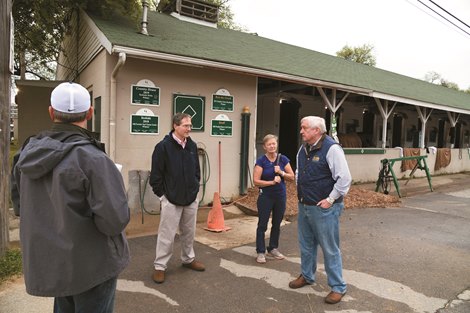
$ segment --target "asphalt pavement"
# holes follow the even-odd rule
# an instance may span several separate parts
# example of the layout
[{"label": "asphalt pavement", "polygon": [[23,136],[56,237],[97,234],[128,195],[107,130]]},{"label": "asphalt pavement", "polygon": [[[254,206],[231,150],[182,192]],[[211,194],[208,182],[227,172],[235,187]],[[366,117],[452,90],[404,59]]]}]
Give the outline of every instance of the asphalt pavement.
[{"label": "asphalt pavement", "polygon": [[[203,272],[195,272],[181,266],[179,239],[175,241],[174,254],[169,264],[165,284],[155,284],[151,278],[155,253],[157,217],[147,217],[140,233],[134,230],[129,241],[133,260],[119,278],[117,290],[115,312],[179,312],[297,312],[354,313],[410,312],[469,313],[470,307],[470,173],[433,177],[434,192],[429,191],[426,179],[413,179],[405,186],[400,186],[404,196],[400,207],[388,208],[365,208],[345,210],[341,218],[341,245],[343,256],[344,275],[349,290],[341,303],[333,305],[324,304],[323,299],[329,291],[323,265],[323,258],[320,252],[317,280],[314,285],[295,290],[289,289],[288,282],[298,276],[300,267],[300,258],[297,240],[297,221],[286,223],[282,226],[279,250],[287,256],[285,260],[269,259],[265,265],[255,263],[255,234],[257,217],[243,215],[234,207],[224,208],[225,224],[233,228],[227,232],[215,233],[204,230],[205,224],[203,220],[198,223],[195,247],[197,258],[206,264],[207,270]],[[52,312],[52,299],[28,296],[24,291],[24,284],[20,279],[0,287],[0,312]],[[367,188],[375,188],[372,183]]]}]

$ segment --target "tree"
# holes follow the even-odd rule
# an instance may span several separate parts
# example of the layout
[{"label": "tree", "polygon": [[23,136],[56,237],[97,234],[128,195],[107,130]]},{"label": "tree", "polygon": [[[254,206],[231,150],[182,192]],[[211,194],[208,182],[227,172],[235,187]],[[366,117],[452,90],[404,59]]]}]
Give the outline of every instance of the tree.
[{"label": "tree", "polygon": [[367,65],[372,66],[376,66],[376,57],[372,54],[372,50],[374,49],[373,45],[368,44],[364,44],[364,45],[356,47],[352,47],[345,45],[341,50],[336,52],[337,56],[348,60]]},{"label": "tree", "polygon": [[246,31],[246,28],[242,26],[235,23],[233,18],[234,18],[233,12],[232,12],[229,4],[228,4],[230,0],[209,0],[207,1],[218,5],[219,5],[219,19],[217,25],[222,28],[231,29],[241,31]]},{"label": "tree", "polygon": [[460,89],[457,83],[453,82],[443,79],[441,81],[441,85],[445,87],[459,91]]},{"label": "tree", "polygon": [[10,108],[10,28],[11,0],[1,1],[0,8],[1,15],[0,18],[0,41],[1,45],[0,56],[0,258],[3,257],[8,247],[9,237],[8,217],[9,201],[9,183],[9,154],[10,118],[9,119]]},{"label": "tree", "polygon": [[68,29],[69,22],[73,12],[79,9],[84,9],[98,15],[109,17],[114,12],[120,12],[133,17],[137,20],[140,15],[141,9],[141,0],[14,0],[12,11],[15,24],[14,36],[15,38],[15,69],[21,73],[23,79],[26,72],[31,73],[39,78],[47,79],[53,77],[55,71],[54,66],[60,51],[60,45]]},{"label": "tree", "polygon": [[444,78],[438,73],[434,71],[431,71],[425,74],[424,80],[428,82],[446,87],[452,89],[456,90],[460,90],[459,86],[455,83],[448,80]]},{"label": "tree", "polygon": [[[142,2],[146,0],[14,0],[13,5],[13,16],[15,23],[15,72],[24,79],[26,74],[30,74],[39,79],[54,79],[56,64],[60,50],[60,45],[67,31],[70,20],[74,11],[82,9],[97,15],[111,18],[114,13],[121,13],[127,16],[131,16],[136,22],[136,27],[141,14]],[[233,14],[228,4],[229,0],[206,0],[219,6],[219,27],[234,29],[243,31],[244,28],[234,23]],[[157,7],[155,0],[147,0],[151,10],[155,10],[169,3],[169,0],[160,0]]]},{"label": "tree", "polygon": [[441,80],[442,78],[440,74],[434,71],[431,71],[425,74],[424,80],[431,83],[438,84]]}]

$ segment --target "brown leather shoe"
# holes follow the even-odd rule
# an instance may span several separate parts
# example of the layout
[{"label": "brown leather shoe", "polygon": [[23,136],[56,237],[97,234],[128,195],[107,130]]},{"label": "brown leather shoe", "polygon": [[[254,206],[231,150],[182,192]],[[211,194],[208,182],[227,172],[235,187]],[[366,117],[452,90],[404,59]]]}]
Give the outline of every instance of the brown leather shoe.
[{"label": "brown leather shoe", "polygon": [[205,267],[203,263],[202,263],[198,261],[194,260],[190,263],[183,263],[182,266],[196,271],[205,271]]},{"label": "brown leather shoe", "polygon": [[165,280],[165,271],[161,270],[154,270],[153,276],[152,277],[154,281],[154,282],[159,284],[164,282]]},{"label": "brown leather shoe", "polygon": [[329,304],[335,304],[341,301],[342,297],[346,294],[345,293],[343,294],[331,291],[325,298],[325,302]]},{"label": "brown leather shoe", "polygon": [[294,280],[289,283],[289,287],[293,289],[297,289],[309,284],[305,279],[303,276],[304,275],[299,275],[299,277],[298,278]]}]

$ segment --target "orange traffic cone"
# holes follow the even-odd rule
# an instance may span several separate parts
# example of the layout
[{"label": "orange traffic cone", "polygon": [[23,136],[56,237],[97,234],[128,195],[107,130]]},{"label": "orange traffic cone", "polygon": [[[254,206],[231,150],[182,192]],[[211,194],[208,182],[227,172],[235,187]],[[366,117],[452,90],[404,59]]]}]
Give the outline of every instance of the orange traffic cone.
[{"label": "orange traffic cone", "polygon": [[218,232],[226,231],[232,229],[229,227],[225,226],[224,221],[224,217],[221,204],[220,197],[218,192],[215,192],[214,195],[213,204],[212,208],[208,214],[207,225],[204,229],[209,231]]}]

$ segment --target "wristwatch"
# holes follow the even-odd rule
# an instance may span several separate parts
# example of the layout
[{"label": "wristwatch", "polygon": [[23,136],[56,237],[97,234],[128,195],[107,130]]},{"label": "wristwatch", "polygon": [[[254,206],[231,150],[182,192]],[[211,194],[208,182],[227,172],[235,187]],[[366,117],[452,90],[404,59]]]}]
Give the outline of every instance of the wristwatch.
[{"label": "wristwatch", "polygon": [[326,199],[331,205],[335,202],[335,199],[332,198],[328,196]]}]

